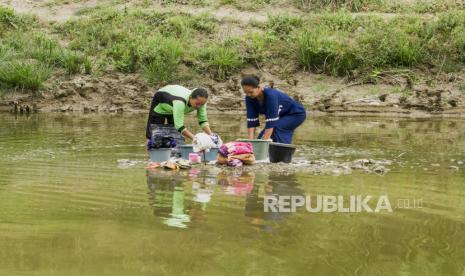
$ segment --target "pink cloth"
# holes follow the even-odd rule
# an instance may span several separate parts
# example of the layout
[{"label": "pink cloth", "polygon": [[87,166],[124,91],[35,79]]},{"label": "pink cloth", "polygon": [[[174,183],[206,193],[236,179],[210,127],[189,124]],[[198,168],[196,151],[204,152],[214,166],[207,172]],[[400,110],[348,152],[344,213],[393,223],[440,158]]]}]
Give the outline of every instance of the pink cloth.
[{"label": "pink cloth", "polygon": [[228,165],[234,167],[239,167],[243,165],[243,164],[241,160],[232,158],[232,159],[228,161]]},{"label": "pink cloth", "polygon": [[253,154],[253,147],[251,143],[234,141],[235,142],[230,142],[222,145],[220,148],[220,152],[223,156],[227,157],[230,155],[251,154]]},{"label": "pink cloth", "polygon": [[225,193],[227,194],[239,196],[245,196],[251,192],[253,188],[253,183],[244,182],[240,181],[234,181],[231,186],[228,186],[223,189],[225,189]]}]

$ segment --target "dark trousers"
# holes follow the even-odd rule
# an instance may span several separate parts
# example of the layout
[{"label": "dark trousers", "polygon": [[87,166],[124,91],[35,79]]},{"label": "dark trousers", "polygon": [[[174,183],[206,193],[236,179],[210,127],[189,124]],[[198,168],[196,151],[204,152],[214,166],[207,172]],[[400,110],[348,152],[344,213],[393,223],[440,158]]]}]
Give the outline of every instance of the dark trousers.
[{"label": "dark trousers", "polygon": [[165,115],[154,112],[151,112],[148,119],[146,133],[146,138],[149,139],[151,138],[152,129],[152,125],[169,125],[174,127],[174,119],[172,115]]},{"label": "dark trousers", "polygon": [[160,101],[158,96],[156,92],[152,100],[147,121],[146,132],[146,138],[149,139],[151,138],[151,125],[158,124],[166,124],[175,126],[174,125],[174,120],[173,115],[165,115],[157,113],[154,111],[155,107],[160,103]]},{"label": "dark trousers", "polygon": [[[273,131],[271,138],[273,142],[288,144],[291,144],[292,142],[294,131],[305,121],[306,117],[306,113],[299,113],[297,114],[287,115],[280,117]],[[263,129],[257,138],[261,139],[264,133],[265,129]]]}]

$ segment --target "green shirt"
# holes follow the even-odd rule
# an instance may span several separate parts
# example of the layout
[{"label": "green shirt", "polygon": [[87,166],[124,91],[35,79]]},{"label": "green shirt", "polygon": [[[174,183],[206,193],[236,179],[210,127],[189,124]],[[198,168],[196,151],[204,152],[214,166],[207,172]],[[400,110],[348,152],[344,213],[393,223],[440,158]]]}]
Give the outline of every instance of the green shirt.
[{"label": "green shirt", "polygon": [[[174,123],[175,127],[178,131],[182,131],[184,128],[184,118],[185,114],[190,113],[195,110],[194,108],[189,105],[189,98],[192,92],[192,91],[182,86],[178,85],[167,85],[167,86],[160,88],[157,93],[162,93],[159,98],[159,103],[155,106],[154,111],[157,113],[165,115],[173,115]],[[197,117],[199,124],[202,128],[208,126],[207,110],[206,104],[197,109]]]}]

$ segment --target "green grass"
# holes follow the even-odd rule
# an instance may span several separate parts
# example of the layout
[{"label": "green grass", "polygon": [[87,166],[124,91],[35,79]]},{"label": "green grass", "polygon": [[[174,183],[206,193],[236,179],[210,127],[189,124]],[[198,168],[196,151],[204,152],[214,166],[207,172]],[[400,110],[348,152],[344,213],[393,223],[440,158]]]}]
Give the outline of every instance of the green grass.
[{"label": "green grass", "polygon": [[50,75],[51,69],[41,64],[38,64],[31,61],[10,61],[6,62],[2,62],[0,65],[0,82],[9,86],[24,89],[31,90],[35,91],[42,87],[43,83],[47,80]]},{"label": "green grass", "polygon": [[[354,18],[340,12],[332,14],[314,16],[304,23],[304,27],[293,34],[291,41],[295,41],[296,57],[299,67],[308,71],[308,69],[335,75],[348,75],[353,70],[368,72],[379,69],[398,68],[413,68],[418,67],[433,68],[444,62],[451,68],[463,67],[465,42],[465,12],[450,11],[439,15],[438,21],[433,21],[414,16],[398,17],[391,19],[382,19],[378,17],[366,17]],[[463,64],[458,67],[453,64]]]},{"label": "green grass", "polygon": [[65,51],[62,51],[59,57],[59,63],[62,68],[66,69],[66,72],[70,75],[81,73],[85,59],[83,55],[78,52],[74,51],[69,51],[63,50]]},{"label": "green grass", "polygon": [[12,9],[6,8],[0,6],[0,34],[1,34],[9,30],[24,30],[36,25],[37,23],[37,19],[31,16],[23,15],[16,14]]},{"label": "green grass", "polygon": [[[436,14],[437,20],[414,14],[385,17],[378,15],[354,15],[347,10],[364,10],[375,5],[381,5],[379,1],[315,1],[307,2],[312,5],[329,4],[324,11],[299,17],[288,14],[269,16],[269,20],[260,24],[252,23],[248,26],[253,30],[239,37],[224,39],[218,31],[220,23],[209,14],[190,15],[177,12],[164,12],[137,8],[117,9],[109,7],[100,7],[83,12],[87,16],[48,26],[42,25],[32,17],[17,15],[9,9],[0,8],[0,60],[2,64],[14,64],[11,78],[5,75],[8,70],[3,66],[3,77],[0,84],[38,90],[50,75],[97,74],[116,72],[142,74],[150,85],[156,86],[201,75],[223,81],[246,66],[282,66],[286,74],[306,70],[337,76],[366,77],[375,72],[418,69],[428,72],[450,72],[461,70],[465,62],[465,11],[459,9]],[[24,72],[26,78],[21,80],[16,72]],[[266,5],[273,2],[264,1]]]},{"label": "green grass", "polygon": [[214,44],[200,51],[197,58],[204,62],[201,68],[205,69],[213,75],[217,79],[224,79],[242,67],[244,63],[241,53],[237,49],[237,45],[229,45],[226,43],[217,43],[219,44]]},{"label": "green grass", "polygon": [[465,93],[465,83],[462,83],[459,87],[462,92]]},{"label": "green grass", "polygon": [[140,67],[140,63],[139,44],[141,41],[136,40],[132,41],[126,41],[126,40],[119,43],[115,43],[109,47],[106,53],[107,57],[111,58],[114,68],[118,71],[125,73],[132,73],[137,71]]},{"label": "green grass", "polygon": [[380,8],[378,7],[384,6],[384,1],[380,0],[295,0],[298,7],[305,10],[311,10],[317,9],[332,10],[345,9],[353,12],[357,12],[366,10]]},{"label": "green grass", "polygon": [[183,54],[183,46],[181,41],[173,38],[165,38],[161,36],[155,36],[148,39],[141,53],[144,74],[150,84],[164,84],[179,79],[179,68]]},{"label": "green grass", "polygon": [[102,64],[105,70],[113,70],[126,73],[142,72],[150,84],[160,84],[179,79],[179,67],[183,58],[187,58],[191,45],[186,42],[211,33],[215,31],[217,27],[216,21],[206,13],[194,16],[181,14],[150,12],[139,10],[132,10],[128,12],[124,12],[112,9],[104,9],[95,12],[91,17],[86,20],[69,21],[61,25],[56,26],[55,30],[65,38],[70,40],[70,48],[84,53],[91,56],[95,56],[99,59],[108,61],[108,65]]},{"label": "green grass", "polygon": [[35,91],[42,87],[43,83],[48,79],[51,73],[51,69],[48,62],[50,53],[44,48],[51,45],[41,45],[29,31],[33,28],[38,26],[36,18],[25,15],[17,15],[10,9],[0,7],[0,87],[13,88],[17,88]]},{"label": "green grass", "polygon": [[197,31],[207,33],[207,34],[212,33],[216,30],[217,26],[216,21],[212,17],[207,14],[202,14],[194,16],[181,14],[182,15],[171,16],[167,17],[161,26],[161,32],[166,36],[173,36],[180,37],[188,35],[193,31]]},{"label": "green grass", "polygon": [[0,86],[35,91],[43,87],[43,83],[50,77],[53,70],[59,69],[63,69],[69,74],[81,73],[81,66],[83,62],[83,57],[78,53],[69,51],[60,46],[58,41],[49,38],[43,33],[36,30],[35,19],[24,15],[18,16],[10,10],[6,9],[0,8],[0,22],[5,31],[0,34]]},{"label": "green grass", "polygon": [[281,38],[285,37],[295,29],[302,26],[303,21],[301,17],[285,14],[274,16],[270,15],[265,27],[270,34],[277,36]]},{"label": "green grass", "polygon": [[319,12],[324,11],[335,11],[344,10],[354,12],[369,12],[371,11],[393,13],[429,13],[446,12],[452,10],[465,10],[465,4],[463,1],[449,0],[417,0],[413,1],[397,0],[293,0],[296,7],[305,11]]},{"label": "green grass", "polygon": [[463,26],[456,28],[452,32],[452,40],[457,50],[457,54],[459,58],[462,62],[465,62],[465,27]]},{"label": "green grass", "polygon": [[244,40],[245,51],[243,55],[245,61],[258,66],[258,67],[270,57],[270,45],[272,42],[272,38],[263,35],[263,34],[255,32],[250,32],[245,35]]},{"label": "green grass", "polygon": [[346,41],[338,37],[331,37],[327,32],[301,32],[296,38],[297,57],[298,63],[303,70],[313,70],[318,72],[322,72],[334,75],[347,75],[350,71],[359,67],[361,62],[359,53],[355,46],[351,46],[349,41]]},{"label": "green grass", "polygon": [[205,13],[195,16],[190,16],[190,26],[194,29],[198,31],[210,34],[214,33],[217,30],[218,26],[218,22],[212,16],[207,13]]},{"label": "green grass", "polygon": [[230,5],[240,10],[249,11],[255,11],[261,8],[263,8],[272,3],[276,2],[278,1],[270,0],[251,0],[247,1],[235,0],[220,0],[219,3],[220,6],[226,5]]},{"label": "green grass", "polygon": [[385,1],[384,5],[382,5],[378,8],[380,11],[393,12],[402,12],[425,13],[431,13],[444,12],[452,10],[465,10],[465,4],[463,1],[447,0],[419,0],[410,2],[406,1],[398,0],[396,1]]}]

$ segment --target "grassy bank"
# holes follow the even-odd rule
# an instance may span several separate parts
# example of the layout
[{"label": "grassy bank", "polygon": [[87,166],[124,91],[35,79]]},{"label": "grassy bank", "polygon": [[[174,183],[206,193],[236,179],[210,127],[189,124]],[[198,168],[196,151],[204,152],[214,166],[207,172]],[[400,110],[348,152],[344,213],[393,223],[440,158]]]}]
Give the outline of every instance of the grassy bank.
[{"label": "grassy bank", "polygon": [[445,12],[450,10],[465,9],[465,2],[452,0],[418,0],[414,1],[392,0],[315,0],[295,0],[294,2],[297,7],[306,11],[317,10],[336,11],[334,10],[345,9],[354,12],[370,12],[377,11],[375,12],[398,13],[404,12],[415,13],[428,13]]},{"label": "grassy bank", "polygon": [[[232,74],[245,67],[281,66],[283,75],[303,70],[325,74],[355,78],[375,77],[384,70],[418,70],[426,72],[452,72],[462,69],[465,62],[465,11],[459,9],[437,13],[434,18],[415,14],[392,16],[388,17],[375,14],[354,14],[335,5],[335,11],[309,13],[304,16],[286,15],[270,16],[266,22],[251,22],[247,27],[241,26],[244,31],[243,35],[225,37],[218,32],[224,24],[235,24],[230,22],[220,22],[208,13],[192,15],[175,12],[163,12],[138,7],[123,9],[104,7],[82,10],[79,18],[60,23],[46,24],[31,16],[15,14],[11,9],[0,8],[0,83],[2,87],[23,89],[27,91],[37,91],[51,78],[79,74],[102,74],[116,72],[143,74],[148,83],[155,86],[167,83],[202,76],[224,81]],[[343,2],[345,9],[352,2]],[[309,5],[319,4],[310,0]]]},{"label": "grassy bank", "polygon": [[416,13],[423,14],[428,13],[445,12],[450,10],[465,9],[465,2],[462,0],[414,0],[410,1],[400,0],[251,0],[247,1],[233,0],[197,0],[183,1],[169,0],[164,2],[169,4],[186,3],[195,6],[205,7],[206,6],[230,6],[243,11],[258,11],[264,9],[271,8],[292,7],[307,12],[332,12],[343,9],[352,12],[370,12],[393,13]]},{"label": "grassy bank", "polygon": [[74,74],[81,73],[81,66],[87,63],[87,57],[79,53],[60,46],[58,41],[49,37],[45,32],[41,31],[41,26],[37,19],[31,16],[21,15],[15,14],[12,10],[0,8],[0,85],[3,87],[10,87],[33,91],[40,89],[45,81],[51,76],[53,71],[57,70],[61,70],[69,74]]}]

